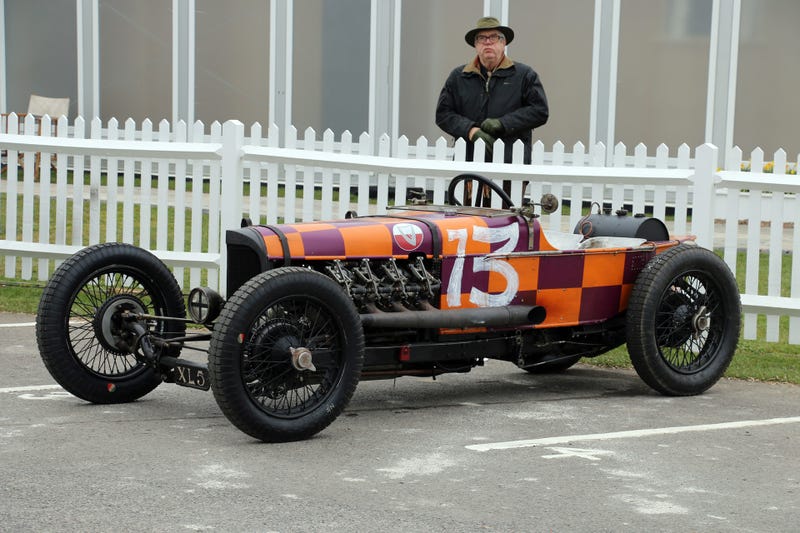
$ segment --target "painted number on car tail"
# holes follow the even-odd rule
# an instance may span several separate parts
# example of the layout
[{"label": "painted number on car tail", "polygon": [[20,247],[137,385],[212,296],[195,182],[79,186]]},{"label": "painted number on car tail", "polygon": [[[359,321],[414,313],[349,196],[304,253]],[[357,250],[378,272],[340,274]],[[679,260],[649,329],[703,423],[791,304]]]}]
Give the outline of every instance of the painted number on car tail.
[{"label": "painted number on car tail", "polygon": [[[448,282],[447,293],[447,303],[449,307],[459,307],[461,303],[462,284],[464,279],[464,269],[470,230],[472,234],[472,241],[491,244],[504,243],[493,253],[508,253],[515,250],[519,239],[519,225],[515,223],[506,226],[498,227],[493,227],[474,226],[470,228],[449,229],[447,233],[449,242],[456,241],[456,257],[451,275]],[[473,273],[484,272],[495,272],[504,278],[506,282],[506,288],[501,293],[491,294],[473,286],[469,287],[470,302],[480,307],[490,307],[508,305],[513,299],[519,288],[519,277],[515,269],[508,262],[501,259],[487,259],[483,256],[477,256],[473,258],[472,269]]]}]

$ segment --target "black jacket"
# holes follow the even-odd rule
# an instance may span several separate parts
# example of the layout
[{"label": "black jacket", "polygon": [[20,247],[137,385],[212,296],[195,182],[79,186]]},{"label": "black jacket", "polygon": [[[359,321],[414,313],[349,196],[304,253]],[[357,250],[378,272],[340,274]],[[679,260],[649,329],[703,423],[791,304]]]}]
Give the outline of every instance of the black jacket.
[{"label": "black jacket", "polygon": [[[449,135],[467,140],[467,160],[472,160],[474,145],[468,139],[469,129],[479,126],[485,118],[499,118],[505,129],[505,133],[502,138],[505,144],[505,162],[510,163],[514,142],[520,138],[524,144],[524,163],[531,163],[532,130],[546,123],[549,115],[547,100],[538,74],[528,66],[505,57],[493,74],[483,74],[477,56],[472,63],[456,68],[449,75],[439,97],[436,110],[436,124]],[[491,162],[491,156],[487,155],[486,160]]]}]

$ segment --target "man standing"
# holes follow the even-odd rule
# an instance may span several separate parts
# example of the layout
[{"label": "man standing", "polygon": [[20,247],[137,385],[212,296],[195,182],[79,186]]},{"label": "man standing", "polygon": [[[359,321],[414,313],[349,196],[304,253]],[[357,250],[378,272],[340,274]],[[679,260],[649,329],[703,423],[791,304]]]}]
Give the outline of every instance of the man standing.
[{"label": "man standing", "polygon": [[486,144],[486,161],[491,161],[494,141],[499,138],[505,142],[504,162],[511,163],[514,142],[522,140],[524,147],[524,163],[531,163],[532,131],[547,122],[549,113],[545,93],[538,74],[527,65],[513,61],[505,55],[505,46],[513,40],[515,32],[492,17],[484,17],[478,20],[476,27],[465,34],[465,41],[476,49],[477,55],[472,61],[451,71],[441,91],[436,108],[436,124],[449,135],[467,140],[467,160],[473,160],[474,142],[481,138]]}]

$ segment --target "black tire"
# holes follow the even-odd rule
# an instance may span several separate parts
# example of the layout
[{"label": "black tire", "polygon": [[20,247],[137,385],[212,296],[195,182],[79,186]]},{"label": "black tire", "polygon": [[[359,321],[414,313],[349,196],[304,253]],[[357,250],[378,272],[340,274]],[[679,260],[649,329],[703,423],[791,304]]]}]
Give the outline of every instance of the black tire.
[{"label": "black tire", "polygon": [[460,206],[462,204],[455,197],[455,191],[457,184],[465,180],[465,187],[472,181],[477,181],[479,185],[476,190],[476,198],[474,202],[470,199],[466,198],[468,191],[465,189],[465,204],[478,206],[485,203],[485,199],[482,198],[482,192],[487,188],[495,193],[501,198],[504,208],[509,208],[514,206],[513,202],[508,194],[492,180],[482,175],[466,173],[458,175],[451,179],[448,187],[447,198],[449,205],[456,205]]},{"label": "black tire", "polygon": [[[119,331],[114,323],[115,305],[122,303],[146,314],[181,318],[185,316],[183,296],[173,274],[157,257],[147,251],[128,244],[104,243],[83,249],[65,261],[56,269],[45,288],[39,304],[36,322],[36,337],[40,354],[46,367],[54,379],[68,392],[87,401],[100,404],[131,402],[147,394],[161,382],[160,374],[117,343]],[[160,338],[183,337],[186,325],[181,321],[149,320],[148,329]],[[170,355],[177,356],[181,348],[170,348]]]},{"label": "black tire", "polygon": [[[215,398],[225,416],[238,428],[252,437],[267,442],[285,442],[308,438],[327,427],[346,407],[359,381],[364,355],[364,337],[359,316],[353,303],[336,282],[321,274],[301,267],[284,267],[259,274],[240,287],[226,304],[214,327],[209,352],[209,374]],[[313,368],[304,367],[297,354],[290,354],[289,348],[307,349]]]},{"label": "black tire", "polygon": [[654,257],[637,277],[629,300],[627,314],[627,345],[632,363],[638,374],[649,386],[665,395],[679,396],[700,394],[715,384],[722,376],[730,364],[738,343],[741,315],[741,307],[736,281],[725,263],[715,254],[707,249],[684,244],[666,251]]},{"label": "black tire", "polygon": [[564,358],[551,362],[547,362],[533,366],[526,367],[523,369],[532,374],[551,374],[563,372],[575,365],[583,357],[579,355]]}]

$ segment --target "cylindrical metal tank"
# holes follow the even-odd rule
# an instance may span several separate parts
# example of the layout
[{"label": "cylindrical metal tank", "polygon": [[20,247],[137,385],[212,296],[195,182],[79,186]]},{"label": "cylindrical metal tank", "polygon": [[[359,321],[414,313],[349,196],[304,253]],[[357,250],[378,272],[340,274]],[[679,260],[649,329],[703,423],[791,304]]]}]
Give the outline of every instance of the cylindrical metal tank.
[{"label": "cylindrical metal tank", "polygon": [[620,210],[615,213],[596,213],[587,215],[580,220],[574,229],[574,233],[582,234],[586,238],[597,236],[607,236],[640,238],[649,241],[665,241],[669,239],[669,233],[664,223],[658,219],[639,214],[628,216],[627,211]]}]

